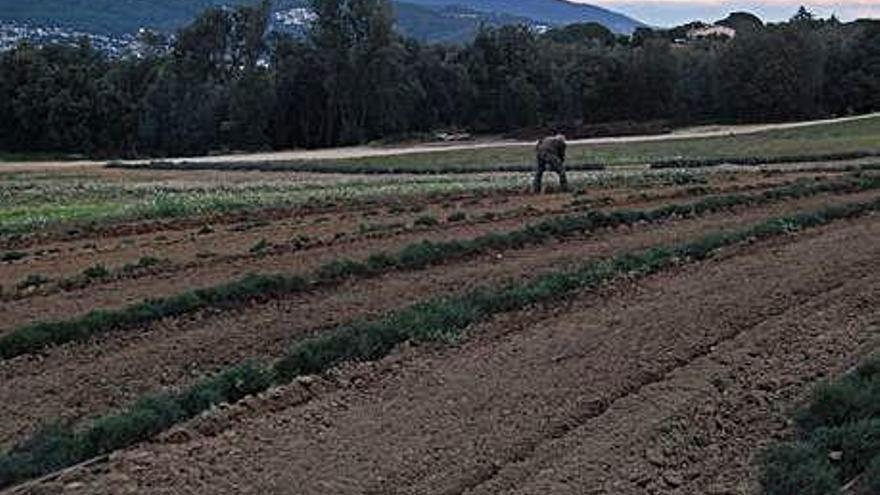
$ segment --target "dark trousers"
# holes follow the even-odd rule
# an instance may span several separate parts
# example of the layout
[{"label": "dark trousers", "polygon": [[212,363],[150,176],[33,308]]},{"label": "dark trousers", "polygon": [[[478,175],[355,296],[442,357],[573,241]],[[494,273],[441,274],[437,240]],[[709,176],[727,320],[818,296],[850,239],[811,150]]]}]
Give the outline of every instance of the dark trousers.
[{"label": "dark trousers", "polygon": [[537,166],[533,182],[533,190],[536,194],[542,191],[542,180],[544,172],[549,169],[557,173],[559,177],[560,186],[563,191],[568,191],[568,185],[565,170],[564,163],[557,155],[550,153],[539,153],[537,161]]}]

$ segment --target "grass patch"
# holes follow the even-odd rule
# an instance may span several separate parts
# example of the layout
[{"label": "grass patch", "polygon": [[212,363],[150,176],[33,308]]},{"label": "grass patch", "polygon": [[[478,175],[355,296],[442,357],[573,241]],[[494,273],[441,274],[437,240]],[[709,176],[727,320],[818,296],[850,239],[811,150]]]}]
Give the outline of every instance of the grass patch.
[{"label": "grass patch", "polygon": [[135,327],[163,318],[177,316],[209,307],[226,307],[246,302],[256,298],[269,298],[304,290],[319,284],[332,284],[348,278],[375,276],[391,269],[411,270],[476,255],[546,243],[552,239],[642,222],[657,222],[676,217],[692,217],[744,205],[754,205],[830,192],[851,192],[880,188],[880,176],[864,176],[836,182],[801,183],[772,189],[756,194],[735,194],[707,198],[691,203],[670,205],[650,210],[618,210],[607,213],[595,211],[555,218],[507,232],[491,233],[470,239],[437,242],[425,241],[408,245],[395,253],[375,253],[363,261],[348,259],[335,260],[306,275],[253,275],[220,286],[192,291],[171,297],[151,300],[117,310],[97,310],[74,320],[38,323],[22,327],[0,337],[0,358],[5,359],[39,351],[48,346],[86,340],[93,336],[115,330]]},{"label": "grass patch", "polygon": [[0,255],[0,262],[10,262],[20,260],[27,257],[27,253],[19,251],[8,251]]},{"label": "grass patch", "polygon": [[87,268],[83,271],[83,275],[86,280],[102,280],[110,277],[111,273],[109,269],[102,264],[97,264]]},{"label": "grass patch", "polygon": [[[575,170],[578,165],[600,164],[608,166],[651,163],[675,159],[706,159],[745,156],[771,157],[816,154],[848,153],[858,150],[880,151],[877,147],[877,137],[880,133],[880,116],[853,121],[810,126],[801,128],[722,137],[615,143],[570,144],[567,151],[570,170]],[[453,173],[500,170],[510,167],[514,170],[531,170],[534,159],[534,145],[530,144],[459,150],[441,150],[423,153],[335,160],[316,160],[295,162],[287,165],[320,172],[355,173]]]},{"label": "grass patch", "polygon": [[0,162],[29,162],[52,161],[65,161],[80,160],[85,159],[83,155],[60,152],[12,152],[0,151]]},{"label": "grass patch", "polygon": [[423,215],[425,216],[421,216],[414,221],[414,226],[421,227],[430,227],[438,225],[440,223],[436,217],[428,215]]},{"label": "grass patch", "polygon": [[[379,359],[404,341],[456,341],[468,327],[498,313],[516,310],[535,304],[554,302],[585,289],[595,288],[620,275],[643,276],[677,264],[706,258],[722,247],[748,241],[787,234],[791,231],[817,226],[880,209],[880,199],[871,203],[857,203],[768,221],[739,231],[710,234],[694,242],[673,246],[659,246],[647,250],[589,262],[574,270],[550,273],[528,281],[516,282],[497,288],[485,287],[460,296],[437,299],[407,307],[377,321],[358,321],[300,343],[272,367],[262,367],[249,363],[230,369],[204,380],[181,392],[150,397],[121,412],[101,418],[80,430],[58,427],[45,430],[0,456],[0,488],[142,441],[221,402],[231,402],[266,389],[272,385],[286,383],[298,376],[322,372],[345,361]],[[779,467],[793,462],[805,471],[815,472],[822,465],[807,462],[815,459],[809,445],[797,450],[788,450],[772,455]],[[857,437],[828,435],[832,440],[851,441]],[[374,263],[381,266],[389,260],[376,257]],[[803,491],[797,493],[825,493]]]},{"label": "grass patch", "polygon": [[860,476],[865,476],[859,493],[875,493],[880,484],[880,356],[869,360],[851,373],[835,381],[821,384],[816,387],[808,404],[795,414],[796,434],[793,440],[772,445],[760,459],[762,485],[766,494],[771,495],[837,493],[842,486]]}]

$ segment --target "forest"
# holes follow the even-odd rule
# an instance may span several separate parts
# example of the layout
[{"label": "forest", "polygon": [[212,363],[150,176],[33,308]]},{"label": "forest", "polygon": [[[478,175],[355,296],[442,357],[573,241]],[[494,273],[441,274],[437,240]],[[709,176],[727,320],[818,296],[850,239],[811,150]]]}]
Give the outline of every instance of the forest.
[{"label": "forest", "polygon": [[83,42],[78,46],[20,46],[0,56],[0,149],[9,152],[61,152],[104,158],[199,155],[214,151],[329,147],[424,134],[440,129],[458,129],[476,133],[505,133],[530,128],[562,129],[592,124],[662,122],[677,126],[705,122],[765,122],[852,114],[880,110],[880,21],[819,19],[803,8],[787,22],[766,25],[751,14],[737,13],[720,22],[736,29],[736,37],[684,40],[688,26],[667,30],[638,29],[632,37],[619,36],[597,24],[576,24],[539,33],[525,26],[483,27],[472,42],[455,45],[424,44],[397,33],[388,0],[312,0],[316,19],[304,37],[267,32],[269,3],[251,7],[209,9],[170,39],[146,31],[138,57],[110,58]]}]

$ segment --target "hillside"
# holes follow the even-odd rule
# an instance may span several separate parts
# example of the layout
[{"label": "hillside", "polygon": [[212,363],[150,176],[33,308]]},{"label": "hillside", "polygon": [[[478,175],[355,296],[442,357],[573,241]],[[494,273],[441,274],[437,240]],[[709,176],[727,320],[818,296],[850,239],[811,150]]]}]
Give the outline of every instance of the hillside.
[{"label": "hillside", "polygon": [[516,24],[535,25],[539,23],[531,19],[503,13],[482,12],[458,6],[450,6],[432,7],[402,2],[395,2],[394,7],[397,18],[397,26],[399,31],[407,36],[424,41],[437,42],[459,42],[471,39],[482,24],[493,26]]},{"label": "hillside", "polygon": [[24,22],[39,25],[57,25],[92,32],[117,35],[135,32],[142,26],[164,31],[174,30],[188,23],[206,8],[221,5],[255,3],[255,0],[62,0],[31,0],[24,2],[17,0],[0,0],[0,20]]},{"label": "hillside", "polygon": [[644,24],[631,18],[619,13],[592,5],[575,3],[564,0],[518,0],[514,1],[504,0],[406,0],[413,3],[432,7],[454,5],[463,5],[474,10],[484,12],[503,12],[508,14],[527,18],[550,25],[561,25],[579,22],[596,22],[606,26],[613,31],[621,33],[629,33]]},{"label": "hillside", "polygon": [[[622,15],[593,6],[573,4],[562,0],[519,0],[515,2],[496,0],[409,0],[395,3],[400,31],[418,39],[432,41],[460,41],[470,37],[480,24],[496,25],[516,23],[560,25],[567,23],[589,21],[600,22],[616,32],[629,32],[640,24]],[[258,0],[31,0],[24,2],[17,0],[0,0],[0,21],[11,21],[36,25],[55,25],[94,33],[118,35],[134,32],[143,27],[164,31],[172,31],[188,23],[206,8],[219,5],[252,4]],[[275,5],[276,12],[302,6],[305,0],[276,0]]]}]

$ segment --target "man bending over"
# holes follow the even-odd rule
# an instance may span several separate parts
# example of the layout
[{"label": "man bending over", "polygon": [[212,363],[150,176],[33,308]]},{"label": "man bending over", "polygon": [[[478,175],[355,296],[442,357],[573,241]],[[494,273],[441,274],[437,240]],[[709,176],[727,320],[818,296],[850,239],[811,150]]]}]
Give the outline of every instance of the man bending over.
[{"label": "man bending over", "polygon": [[564,167],[566,147],[565,135],[558,134],[557,135],[541,139],[536,146],[537,162],[537,166],[533,184],[533,192],[538,193],[542,192],[542,180],[543,174],[548,168],[559,175],[560,188],[564,191],[568,191],[568,185]]}]

